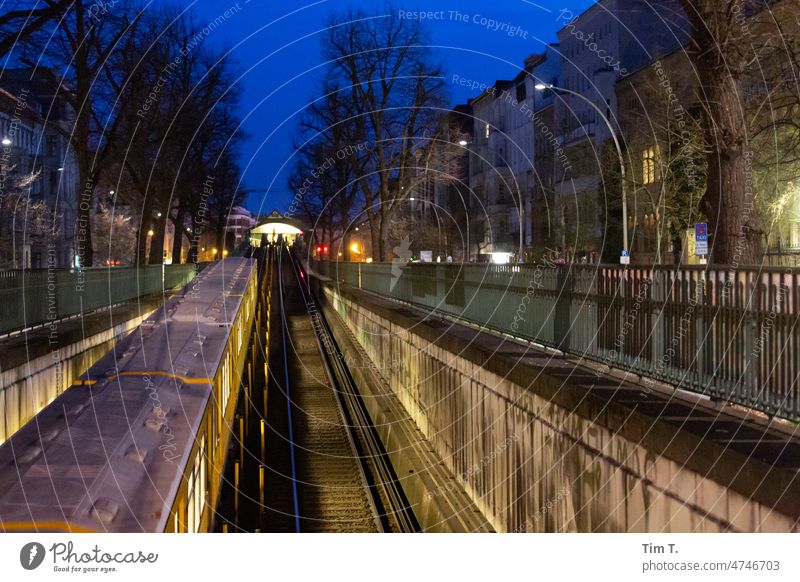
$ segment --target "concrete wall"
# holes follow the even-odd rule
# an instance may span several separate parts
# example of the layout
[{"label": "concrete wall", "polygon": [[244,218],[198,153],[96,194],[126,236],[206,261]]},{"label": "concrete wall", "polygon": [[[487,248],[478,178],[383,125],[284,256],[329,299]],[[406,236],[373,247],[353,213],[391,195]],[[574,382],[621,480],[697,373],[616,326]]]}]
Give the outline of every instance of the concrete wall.
[{"label": "concrete wall", "polygon": [[155,310],[156,304],[143,302],[141,309],[124,308],[111,315],[95,315],[88,321],[77,319],[60,325],[69,328],[58,334],[58,342],[51,345],[44,331],[29,339],[19,338],[16,342],[6,339],[3,343],[14,343],[13,347],[0,344],[0,351],[4,352],[0,372],[0,445],[4,442],[60,394],[72,385],[75,379],[115,346],[118,341],[132,331]]},{"label": "concrete wall", "polygon": [[793,472],[780,472],[720,446],[617,405],[596,402],[591,398],[575,398],[562,379],[550,378],[526,364],[510,362],[496,348],[503,342],[495,337],[495,349],[486,348],[445,326],[422,323],[407,310],[349,288],[324,286],[323,297],[349,327],[416,424],[497,532],[661,532],[798,531],[798,489]]}]

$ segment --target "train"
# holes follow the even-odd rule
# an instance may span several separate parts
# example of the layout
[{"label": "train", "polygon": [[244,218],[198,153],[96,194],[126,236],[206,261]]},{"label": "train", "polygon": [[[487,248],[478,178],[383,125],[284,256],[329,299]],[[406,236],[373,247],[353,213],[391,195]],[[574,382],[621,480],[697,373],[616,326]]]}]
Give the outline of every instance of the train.
[{"label": "train", "polygon": [[252,328],[260,323],[262,305],[260,299],[264,286],[256,258],[229,257],[204,268],[192,282],[170,298],[142,324],[0,447],[0,532],[200,532],[212,529],[232,432],[239,390],[255,350],[249,350]]}]

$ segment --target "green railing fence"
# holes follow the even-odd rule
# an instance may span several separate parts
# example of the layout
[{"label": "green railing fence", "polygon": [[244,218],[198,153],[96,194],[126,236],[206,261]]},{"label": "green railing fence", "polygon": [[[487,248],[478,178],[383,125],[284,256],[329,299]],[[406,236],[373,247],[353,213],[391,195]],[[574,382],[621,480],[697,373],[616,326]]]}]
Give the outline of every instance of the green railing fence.
[{"label": "green railing fence", "polygon": [[599,265],[533,265],[377,264],[317,262],[311,268],[330,279],[533,342],[716,398],[757,409],[772,415],[800,421],[800,269],[792,268],[628,267]]},{"label": "green railing fence", "polygon": [[192,264],[179,265],[157,265],[138,267],[91,268],[79,272],[63,269],[47,269],[0,271],[0,335],[81,314],[87,313],[185,285],[193,279],[200,266]]}]

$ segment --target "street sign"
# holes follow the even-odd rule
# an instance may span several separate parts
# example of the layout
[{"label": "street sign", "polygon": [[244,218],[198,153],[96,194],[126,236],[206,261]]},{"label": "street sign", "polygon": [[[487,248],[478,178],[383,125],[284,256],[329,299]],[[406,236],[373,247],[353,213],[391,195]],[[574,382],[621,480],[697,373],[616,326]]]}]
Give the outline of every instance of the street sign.
[{"label": "street sign", "polygon": [[631,264],[630,263],[630,259],[629,252],[626,250],[622,250],[620,258],[620,264],[627,265]]},{"label": "street sign", "polygon": [[697,223],[695,226],[695,247],[696,245],[695,254],[698,256],[706,256],[709,254],[708,247],[708,231],[706,223]]}]

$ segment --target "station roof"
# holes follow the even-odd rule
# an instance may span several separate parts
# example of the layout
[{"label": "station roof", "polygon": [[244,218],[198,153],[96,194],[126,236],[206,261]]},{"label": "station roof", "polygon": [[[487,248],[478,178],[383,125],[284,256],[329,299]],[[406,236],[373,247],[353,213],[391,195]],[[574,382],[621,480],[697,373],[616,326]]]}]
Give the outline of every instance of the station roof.
[{"label": "station roof", "polygon": [[251,229],[251,236],[263,234],[290,235],[297,235],[302,234],[302,231],[294,221],[276,210],[273,210],[267,217],[259,216],[257,226]]}]

